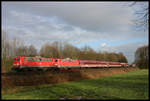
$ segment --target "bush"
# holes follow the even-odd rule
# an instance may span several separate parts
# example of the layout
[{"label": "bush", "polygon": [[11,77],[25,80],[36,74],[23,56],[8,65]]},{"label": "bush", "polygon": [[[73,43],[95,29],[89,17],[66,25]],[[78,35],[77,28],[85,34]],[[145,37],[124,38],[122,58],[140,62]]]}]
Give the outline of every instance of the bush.
[{"label": "bush", "polygon": [[13,65],[13,59],[11,58],[7,59],[3,59],[2,62],[2,72],[11,72],[12,70],[11,69]]}]

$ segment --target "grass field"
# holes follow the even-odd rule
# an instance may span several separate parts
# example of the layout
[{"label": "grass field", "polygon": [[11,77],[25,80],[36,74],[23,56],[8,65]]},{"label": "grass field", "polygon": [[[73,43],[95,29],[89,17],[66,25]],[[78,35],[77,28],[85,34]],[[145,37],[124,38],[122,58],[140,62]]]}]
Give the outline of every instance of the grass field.
[{"label": "grass field", "polygon": [[2,94],[2,99],[98,99],[102,100],[109,99],[134,99],[149,99],[148,90],[149,89],[148,82],[148,70],[139,70],[135,72],[128,72],[130,73],[123,74],[107,77],[96,79],[83,80],[81,81],[71,82],[59,84],[34,86],[26,87],[18,87],[14,89],[16,90],[10,89],[5,89]]}]

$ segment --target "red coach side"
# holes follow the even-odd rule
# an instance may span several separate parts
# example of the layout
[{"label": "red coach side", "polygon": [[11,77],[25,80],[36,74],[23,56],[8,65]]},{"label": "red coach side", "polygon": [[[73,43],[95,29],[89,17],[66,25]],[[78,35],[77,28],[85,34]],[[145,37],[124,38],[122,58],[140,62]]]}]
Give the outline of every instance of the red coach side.
[{"label": "red coach side", "polygon": [[87,67],[108,67],[108,62],[103,61],[99,61],[87,60],[79,60],[80,64],[80,65],[82,68]]}]

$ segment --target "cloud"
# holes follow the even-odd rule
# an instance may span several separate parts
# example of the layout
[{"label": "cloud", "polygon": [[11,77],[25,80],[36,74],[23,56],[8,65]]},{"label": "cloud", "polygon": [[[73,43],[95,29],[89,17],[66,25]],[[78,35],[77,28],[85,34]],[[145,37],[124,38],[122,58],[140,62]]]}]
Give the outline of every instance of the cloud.
[{"label": "cloud", "polygon": [[102,43],[101,46],[104,47],[108,44],[105,43]]},{"label": "cloud", "polygon": [[[47,24],[47,26],[56,27],[57,27],[57,30],[62,30],[61,28],[59,29],[61,23],[63,26],[65,22],[66,25],[68,25],[63,27],[63,30],[67,31],[72,30],[72,26],[74,27],[78,27],[82,33],[84,31],[89,32],[86,36],[87,37],[92,35],[88,35],[93,33],[92,38],[96,36],[100,38],[101,40],[101,37],[106,39],[107,40],[126,40],[130,38],[131,39],[134,37],[138,37],[142,32],[136,32],[132,29],[131,25],[132,25],[133,14],[133,10],[131,8],[124,6],[121,5],[124,3],[120,3],[116,2],[116,3],[111,2],[107,3],[103,2],[98,2],[88,3],[90,2],[82,3],[79,2],[75,3],[71,3],[73,2],[67,3],[63,3],[49,2],[43,3],[45,2],[40,3],[26,2],[17,2],[13,3],[4,3],[6,6],[6,4],[10,6],[11,7],[5,8],[7,12],[8,13],[3,15],[12,15],[17,17],[11,17],[13,16],[9,17],[9,19],[8,24],[12,23],[14,25],[18,24],[24,26],[24,24],[28,24],[28,26],[35,26],[38,24]],[[147,36],[145,35],[147,34],[143,33],[142,36]],[[53,25],[49,25],[52,23],[53,21]],[[52,30],[53,28],[49,29],[47,30]],[[52,22],[51,18],[53,18]],[[81,33],[82,34],[84,38],[84,35]]]},{"label": "cloud", "polygon": [[[21,38],[23,35],[23,38],[27,37],[31,37],[29,39],[32,37],[33,40],[37,40],[35,39],[41,40],[54,41],[58,40],[71,42],[74,43],[89,42],[94,40],[109,39],[107,33],[101,32],[96,32],[88,31],[77,26],[69,25],[66,23],[62,21],[55,16],[49,17],[45,17],[28,13],[24,13],[10,10],[10,15],[12,16],[8,21],[7,27],[6,27],[8,32],[11,33],[13,32],[13,36]],[[17,23],[16,21],[17,18]]]}]

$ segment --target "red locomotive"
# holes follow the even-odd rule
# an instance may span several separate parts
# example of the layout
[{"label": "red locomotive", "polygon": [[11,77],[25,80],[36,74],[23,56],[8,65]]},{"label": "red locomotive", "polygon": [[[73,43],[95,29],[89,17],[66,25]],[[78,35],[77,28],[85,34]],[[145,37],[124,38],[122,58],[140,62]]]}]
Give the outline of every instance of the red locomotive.
[{"label": "red locomotive", "polygon": [[51,58],[37,57],[27,57],[21,56],[23,57],[19,56],[14,58],[13,67],[12,69],[14,70],[18,70],[29,69],[27,70],[36,69],[50,69],[56,67],[55,64],[55,59]]},{"label": "red locomotive", "polygon": [[55,63],[58,69],[59,68],[69,68],[67,69],[75,68],[79,68],[80,67],[80,63],[78,59],[55,59],[55,62],[57,63]]},{"label": "red locomotive", "polygon": [[81,68],[79,69],[86,68],[92,68],[109,67],[128,67],[128,64],[127,63],[113,62],[100,61],[88,60],[71,59],[56,59],[52,58],[38,57],[31,57],[19,56],[14,58],[13,67],[12,69],[15,70],[26,70],[24,69],[30,70],[34,70],[32,69],[39,70],[45,70],[62,69],[70,69]]}]

